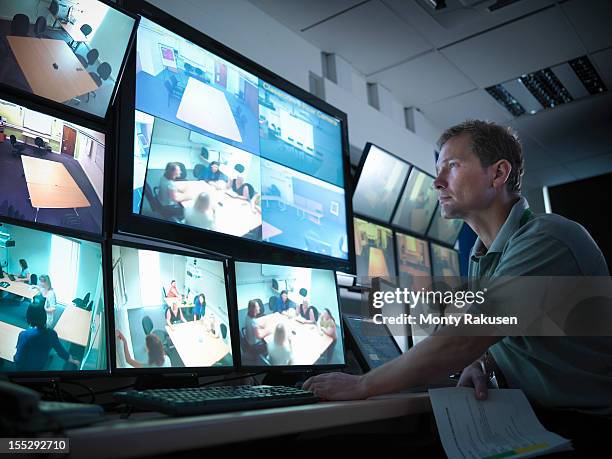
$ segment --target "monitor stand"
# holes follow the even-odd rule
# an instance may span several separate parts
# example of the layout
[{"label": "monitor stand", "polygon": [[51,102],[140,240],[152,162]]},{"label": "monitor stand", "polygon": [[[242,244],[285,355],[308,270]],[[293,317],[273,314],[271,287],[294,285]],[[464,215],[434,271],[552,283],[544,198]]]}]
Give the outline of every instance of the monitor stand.
[{"label": "monitor stand", "polygon": [[197,374],[190,373],[186,374],[169,374],[147,375],[141,375],[137,377],[134,385],[134,389],[139,390],[151,389],[170,388],[195,387],[199,387],[199,379]]},{"label": "monitor stand", "polygon": [[261,382],[262,385],[281,386],[294,386],[299,383],[303,383],[308,378],[313,375],[312,371],[308,370],[302,371],[274,371],[268,372]]}]

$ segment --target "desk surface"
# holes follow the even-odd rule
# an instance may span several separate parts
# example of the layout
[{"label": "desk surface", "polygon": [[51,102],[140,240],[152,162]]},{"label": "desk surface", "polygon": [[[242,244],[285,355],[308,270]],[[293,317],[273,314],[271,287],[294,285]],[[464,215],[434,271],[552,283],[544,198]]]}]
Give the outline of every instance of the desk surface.
[{"label": "desk surface", "polygon": [[[14,55],[28,83],[34,94],[58,102],[66,102],[76,97],[98,89],[97,85],[83,67],[74,53],[65,41],[58,40],[16,36],[6,36]],[[52,64],[56,64],[58,68],[54,68]]]},{"label": "desk surface", "polygon": [[6,274],[1,280],[0,278],[0,283],[5,282],[9,284],[7,287],[0,287],[0,291],[1,290],[8,292],[21,297],[27,298],[31,300],[39,291],[35,288],[31,288],[31,285],[27,284],[22,281],[11,281]]},{"label": "desk surface", "polygon": [[200,321],[173,324],[174,330],[166,325],[166,329],[177,351],[186,367],[209,367],[221,359],[227,354],[232,352],[230,348],[221,337],[215,337],[205,330],[204,324]]},{"label": "desk surface", "polygon": [[88,38],[83,33],[80,29],[81,26],[77,24],[73,24],[69,22],[65,23],[60,21],[60,25],[68,34],[75,42],[87,42]]},{"label": "desk surface", "polygon": [[0,322],[0,358],[7,360],[12,362],[14,356],[16,352],[16,346],[19,334],[25,329],[4,322]]},{"label": "desk surface", "polygon": [[317,430],[430,412],[431,407],[427,393],[398,394],[362,401],[328,402],[309,405],[181,418],[173,418],[156,413],[138,413],[126,420],[121,420],[116,416],[101,424],[85,428],[66,430],[67,435],[70,439],[71,456],[76,457],[108,458],[118,459],[139,456],[144,457],[152,455],[206,447]]},{"label": "desk surface", "polygon": [[32,206],[38,208],[75,208],[88,207],[91,205],[64,165],[60,162],[41,159],[23,155],[22,154],[21,158],[29,194]]},{"label": "desk surface", "polygon": [[179,106],[176,116],[180,120],[198,127],[204,130],[237,142],[242,142],[242,138],[230,106],[225,95],[222,91],[194,78],[190,77],[188,81]]},{"label": "desk surface", "polygon": [[91,322],[92,312],[74,306],[70,306],[65,308],[65,309],[54,328],[60,339],[85,347],[87,344],[89,336]]}]

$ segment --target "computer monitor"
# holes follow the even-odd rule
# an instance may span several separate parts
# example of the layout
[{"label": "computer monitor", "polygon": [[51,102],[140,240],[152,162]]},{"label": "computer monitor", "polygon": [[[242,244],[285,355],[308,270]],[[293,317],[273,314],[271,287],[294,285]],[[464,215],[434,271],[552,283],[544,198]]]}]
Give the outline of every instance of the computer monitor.
[{"label": "computer monitor", "polygon": [[362,156],[361,163],[356,179],[356,184],[353,196],[353,208],[356,213],[385,223],[389,223],[408,174],[410,168],[409,164],[386,151],[368,142]]},{"label": "computer monitor", "polygon": [[75,112],[83,112],[98,118],[104,118],[113,99],[122,75],[127,53],[134,33],[137,17],[127,13],[110,2],[95,0],[64,1],[52,0],[21,0],[17,2],[12,0],[0,0],[0,9],[2,13],[0,38],[5,49],[0,55],[0,85],[10,87],[12,92],[18,91],[24,95],[33,95]]},{"label": "computer monitor", "polygon": [[399,287],[396,282],[382,278],[377,278],[372,280],[372,287],[370,291],[370,310],[372,318],[377,321],[385,320],[388,324],[388,328],[401,352],[405,352],[412,346],[411,335],[411,328],[407,318],[411,312],[409,304],[399,300],[396,296],[393,301],[388,301],[389,294],[382,307],[378,308],[374,307],[374,292],[380,292],[381,298],[385,298],[386,293],[396,293]]},{"label": "computer monitor", "polygon": [[331,270],[242,262],[235,262],[235,271],[237,309],[241,354],[241,367],[273,367],[279,369],[300,369],[318,367],[339,367],[345,364],[342,327],[335,274]]},{"label": "computer monitor", "polygon": [[165,373],[180,372],[217,373],[230,370],[233,366],[232,339],[228,304],[225,263],[220,260],[208,258],[198,253],[174,251],[117,241],[112,242],[112,272],[114,299],[114,369],[121,373]]},{"label": "computer monitor", "polygon": [[368,221],[361,218],[355,217],[354,220],[355,242],[356,263],[357,269],[357,283],[364,285],[369,285],[371,279],[377,277],[382,277],[390,279],[396,277],[395,262],[395,253],[393,241],[393,233],[391,229]]},{"label": "computer monitor", "polygon": [[119,159],[120,176],[130,177],[133,183],[119,183],[133,196],[132,203],[120,203],[117,226],[121,232],[137,234],[146,231],[148,236],[194,245],[230,256],[240,256],[247,251],[261,253],[271,250],[296,263],[352,270],[350,206],[346,191],[348,172],[348,147],[345,114],[216,42],[143,2],[134,1],[129,6],[143,15],[137,31],[136,64],[129,70],[135,89],[126,89],[124,100],[134,100],[134,111],[127,110],[122,126],[134,125],[133,135],[127,127],[121,134],[124,149],[134,151],[134,157]]},{"label": "computer monitor", "polygon": [[428,228],[436,207],[437,201],[437,195],[433,186],[434,178],[414,167],[412,167],[408,180],[401,197],[392,221],[393,225],[403,229],[417,234],[424,235]]},{"label": "computer monitor", "polygon": [[367,318],[354,315],[343,314],[344,322],[346,326],[348,341],[355,356],[364,373],[383,365],[401,355],[402,353],[388,327],[384,324],[374,322],[371,318]]},{"label": "computer monitor", "polygon": [[457,278],[460,276],[459,253],[455,250],[433,243],[430,243],[433,269],[433,275],[436,277],[442,277],[449,278],[453,277]]},{"label": "computer monitor", "polygon": [[427,241],[416,237],[397,232],[395,233],[398,264],[398,280],[400,288],[405,288],[413,290],[419,290],[422,288],[428,288],[431,284],[431,276],[432,270],[430,256]]},{"label": "computer monitor", "polygon": [[101,243],[62,234],[40,231],[24,226],[0,222],[0,262],[4,275],[0,280],[0,373],[10,373],[15,377],[55,375],[71,377],[78,376],[90,376],[108,372],[107,327],[105,309],[104,287],[103,252]]},{"label": "computer monitor", "polygon": [[427,232],[427,238],[439,241],[448,245],[454,245],[458,237],[463,225],[463,220],[457,219],[447,219],[441,216],[439,205],[434,213],[434,217]]},{"label": "computer monitor", "polygon": [[102,233],[105,166],[105,134],[86,127],[0,98],[0,115],[5,120],[0,145],[2,160],[0,171],[0,215],[14,219],[40,223],[98,234]]}]

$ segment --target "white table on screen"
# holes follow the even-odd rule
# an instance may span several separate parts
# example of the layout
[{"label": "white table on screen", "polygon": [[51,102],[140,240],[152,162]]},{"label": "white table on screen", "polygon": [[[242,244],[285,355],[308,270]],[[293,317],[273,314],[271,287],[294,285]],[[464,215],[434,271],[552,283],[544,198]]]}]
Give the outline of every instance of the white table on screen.
[{"label": "white table on screen", "polygon": [[63,312],[54,328],[60,339],[85,347],[89,337],[92,313],[92,312],[73,306],[68,306]]},{"label": "white table on screen", "polygon": [[0,322],[0,358],[12,362],[14,356],[16,352],[16,346],[18,339],[19,334],[25,329],[4,322]]},{"label": "white table on screen", "polygon": [[182,323],[174,324],[172,328],[166,325],[166,330],[180,357],[186,367],[207,367],[211,366],[232,351],[221,337],[217,337],[208,332],[202,321],[193,321]]},{"label": "white table on screen", "polygon": [[228,101],[225,95],[222,91],[194,78],[190,77],[187,84],[180,103],[176,116],[180,120],[212,133],[238,142],[242,142],[242,138]]}]

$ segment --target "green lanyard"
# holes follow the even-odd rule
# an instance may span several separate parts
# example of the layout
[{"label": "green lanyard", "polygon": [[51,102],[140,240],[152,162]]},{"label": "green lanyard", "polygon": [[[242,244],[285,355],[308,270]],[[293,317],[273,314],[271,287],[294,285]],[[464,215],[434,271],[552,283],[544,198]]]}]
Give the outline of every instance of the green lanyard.
[{"label": "green lanyard", "polygon": [[525,225],[528,221],[534,214],[530,209],[531,208],[526,208],[528,209],[525,209],[522,215],[519,223],[519,227],[521,227]]}]

